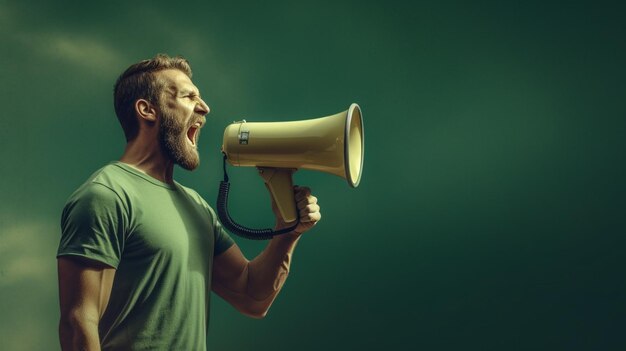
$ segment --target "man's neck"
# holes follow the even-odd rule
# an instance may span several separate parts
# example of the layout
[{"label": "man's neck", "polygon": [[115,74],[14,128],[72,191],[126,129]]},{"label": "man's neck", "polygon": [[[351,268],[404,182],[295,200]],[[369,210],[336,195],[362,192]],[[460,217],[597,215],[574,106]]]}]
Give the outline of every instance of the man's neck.
[{"label": "man's neck", "polygon": [[140,142],[136,139],[127,143],[124,153],[120,159],[120,161],[133,167],[160,181],[168,183],[173,183],[173,175],[174,163],[164,155],[159,144],[155,141],[151,143]]}]

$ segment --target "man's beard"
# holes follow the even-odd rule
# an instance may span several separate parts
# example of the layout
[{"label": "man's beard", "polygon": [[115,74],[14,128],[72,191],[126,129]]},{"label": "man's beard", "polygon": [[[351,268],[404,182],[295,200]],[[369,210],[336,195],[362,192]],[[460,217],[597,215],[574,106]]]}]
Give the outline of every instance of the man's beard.
[{"label": "man's beard", "polygon": [[[167,157],[186,170],[193,170],[198,167],[200,161],[197,150],[189,145],[187,139],[187,132],[191,125],[185,125],[165,109],[161,108],[162,119],[159,132],[159,142],[162,149]],[[196,130],[196,141],[198,141],[200,130]],[[194,122],[194,119],[189,122]]]}]

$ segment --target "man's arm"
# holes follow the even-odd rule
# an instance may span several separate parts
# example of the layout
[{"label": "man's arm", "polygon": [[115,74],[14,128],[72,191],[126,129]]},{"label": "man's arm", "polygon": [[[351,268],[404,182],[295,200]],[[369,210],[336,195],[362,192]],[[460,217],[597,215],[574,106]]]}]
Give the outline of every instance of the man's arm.
[{"label": "man's arm", "polygon": [[[291,233],[279,235],[271,239],[264,251],[251,261],[247,260],[236,244],[214,259],[213,277],[212,286],[214,291],[241,312],[255,318],[261,318],[265,316],[269,308],[284,284],[289,272],[293,252],[301,234],[313,227],[321,219],[320,208],[317,204],[317,198],[312,196],[309,189],[296,187],[295,196],[300,217],[300,225]],[[276,230],[288,227],[281,219],[274,202],[273,207],[277,219]]]},{"label": "man's arm", "polygon": [[100,340],[98,330],[98,324],[108,303],[115,273],[115,269],[103,264],[82,258],[65,256],[58,259],[59,292],[61,316],[59,326],[59,334],[62,350],[79,350],[83,351],[100,350]]}]

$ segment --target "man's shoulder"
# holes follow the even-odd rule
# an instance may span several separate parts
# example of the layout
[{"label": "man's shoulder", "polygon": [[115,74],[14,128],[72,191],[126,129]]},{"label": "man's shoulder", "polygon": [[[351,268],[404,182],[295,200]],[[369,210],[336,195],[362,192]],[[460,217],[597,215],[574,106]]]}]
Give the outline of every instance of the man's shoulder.
[{"label": "man's shoulder", "polygon": [[121,183],[126,183],[130,180],[134,179],[136,176],[130,172],[119,162],[111,162],[93,173],[87,182],[92,183],[96,183],[104,185],[113,187]]},{"label": "man's shoulder", "polygon": [[92,173],[85,182],[80,185],[72,194],[68,200],[68,202],[76,201],[78,199],[92,200],[103,199],[113,199],[119,197],[119,186],[120,170],[114,163],[110,163]]},{"label": "man's shoulder", "polygon": [[125,171],[114,162],[111,162],[92,173],[82,185],[77,190],[77,192],[86,191],[94,191],[98,192],[102,187],[107,188],[116,193],[117,193],[121,185],[122,185],[128,181],[128,176]]}]

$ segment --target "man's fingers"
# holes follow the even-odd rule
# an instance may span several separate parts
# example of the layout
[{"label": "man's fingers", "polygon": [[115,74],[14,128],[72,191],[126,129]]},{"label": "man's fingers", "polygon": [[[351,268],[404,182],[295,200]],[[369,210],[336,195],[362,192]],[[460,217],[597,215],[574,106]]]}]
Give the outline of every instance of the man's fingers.
[{"label": "man's fingers", "polygon": [[305,206],[305,207],[300,208],[299,212],[300,216],[302,216],[308,213],[312,213],[319,212],[320,210],[320,206],[315,203],[314,204],[310,204]]},{"label": "man's fingers", "polygon": [[321,213],[319,212],[315,212],[313,213],[309,213],[300,216],[300,222],[303,223],[310,223],[314,224],[321,220]]},{"label": "man's fingers", "polygon": [[295,186],[294,189],[295,194],[295,198],[299,212],[300,221],[305,231],[309,229],[321,220],[320,206],[317,204],[318,198],[312,195],[310,188],[306,187]]},{"label": "man's fingers", "polygon": [[300,209],[304,208],[309,205],[313,204],[317,204],[317,198],[314,196],[310,195],[307,197],[299,200],[295,200],[297,201],[297,207]]}]

